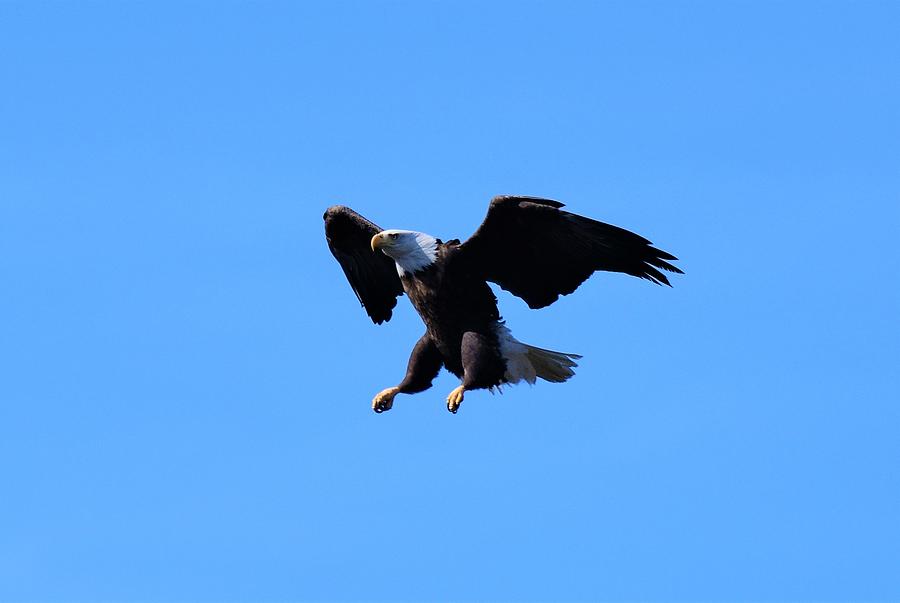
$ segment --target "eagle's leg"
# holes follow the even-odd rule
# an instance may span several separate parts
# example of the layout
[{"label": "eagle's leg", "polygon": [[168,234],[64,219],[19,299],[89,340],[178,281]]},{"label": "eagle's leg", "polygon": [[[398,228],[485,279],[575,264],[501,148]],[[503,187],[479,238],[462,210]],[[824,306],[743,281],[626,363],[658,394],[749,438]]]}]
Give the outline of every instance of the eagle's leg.
[{"label": "eagle's leg", "polygon": [[410,356],[406,375],[403,380],[398,386],[385,389],[375,396],[372,403],[372,408],[377,414],[391,409],[394,398],[398,393],[405,393],[409,394],[421,392],[429,388],[443,365],[443,358],[435,345],[429,336],[425,334],[419,339]]},{"label": "eagle's leg", "polygon": [[503,382],[503,376],[506,370],[506,364],[499,352],[496,342],[484,335],[473,331],[468,331],[463,334],[461,346],[461,357],[463,368],[462,384],[450,392],[447,398],[447,407],[450,412],[455,414],[463,400],[465,391],[492,387]]}]

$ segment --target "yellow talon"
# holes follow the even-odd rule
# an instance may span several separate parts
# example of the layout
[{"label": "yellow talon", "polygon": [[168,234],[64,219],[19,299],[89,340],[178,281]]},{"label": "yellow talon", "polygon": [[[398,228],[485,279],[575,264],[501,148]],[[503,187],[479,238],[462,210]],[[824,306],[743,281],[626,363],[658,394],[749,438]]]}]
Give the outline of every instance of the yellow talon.
[{"label": "yellow talon", "polygon": [[399,393],[399,387],[390,387],[379,392],[374,398],[372,404],[373,412],[380,413],[391,409],[394,397]]},{"label": "yellow talon", "polygon": [[447,406],[449,411],[455,414],[464,398],[464,393],[465,389],[463,385],[461,385],[451,391],[447,398]]}]

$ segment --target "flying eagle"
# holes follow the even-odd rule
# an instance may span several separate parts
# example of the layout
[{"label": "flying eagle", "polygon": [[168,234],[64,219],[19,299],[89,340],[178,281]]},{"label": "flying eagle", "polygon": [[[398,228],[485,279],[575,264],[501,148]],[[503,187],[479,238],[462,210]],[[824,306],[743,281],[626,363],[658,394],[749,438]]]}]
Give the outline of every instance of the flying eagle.
[{"label": "flying eagle", "polygon": [[349,208],[338,205],[328,208],[323,216],[328,245],[369,317],[377,324],[390,320],[397,296],[406,293],[427,328],[412,350],[405,378],[396,386],[385,389],[375,396],[371,405],[376,414],[390,409],[397,393],[414,394],[428,389],[443,366],[462,381],[447,397],[448,411],[456,413],[467,390],[491,389],[523,380],[533,385],[537,377],[550,382],[563,382],[571,377],[579,355],[552,351],[524,344],[513,337],[498,311],[497,300],[486,281],[490,281],[524,300],[531,309],[543,308],[572,292],[596,270],[619,272],[671,286],[664,272],[683,273],[667,261],[677,258],[652,246],[650,241],[630,231],[561,210],[563,203],[535,197],[503,196],[493,198],[483,223],[467,241],[452,240],[444,242],[428,234],[405,230],[384,230]]}]

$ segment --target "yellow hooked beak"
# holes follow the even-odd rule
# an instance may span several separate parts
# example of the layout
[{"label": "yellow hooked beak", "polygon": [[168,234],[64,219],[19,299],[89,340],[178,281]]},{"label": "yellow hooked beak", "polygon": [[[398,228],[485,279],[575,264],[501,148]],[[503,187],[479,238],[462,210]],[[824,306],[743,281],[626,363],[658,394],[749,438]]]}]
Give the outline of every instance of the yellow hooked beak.
[{"label": "yellow hooked beak", "polygon": [[371,247],[373,252],[375,252],[383,246],[385,238],[382,232],[373,236],[371,240]]}]

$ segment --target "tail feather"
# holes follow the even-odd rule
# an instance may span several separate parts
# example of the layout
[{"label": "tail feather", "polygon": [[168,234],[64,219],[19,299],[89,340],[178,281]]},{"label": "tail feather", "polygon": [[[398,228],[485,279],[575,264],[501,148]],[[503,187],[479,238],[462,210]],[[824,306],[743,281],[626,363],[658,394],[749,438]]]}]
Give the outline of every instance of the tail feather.
[{"label": "tail feather", "polygon": [[558,352],[535,347],[524,343],[527,357],[534,369],[536,376],[549,382],[557,383],[566,381],[575,374],[572,368],[578,366],[575,360],[580,359],[581,355]]},{"label": "tail feather", "polygon": [[523,379],[530,384],[534,384],[537,378],[556,383],[566,381],[574,375],[572,368],[577,366],[576,360],[582,357],[579,355],[553,351],[525,344],[514,338],[509,330],[501,321],[495,325],[501,355],[505,360],[507,367],[505,378],[507,383],[517,383]]}]

